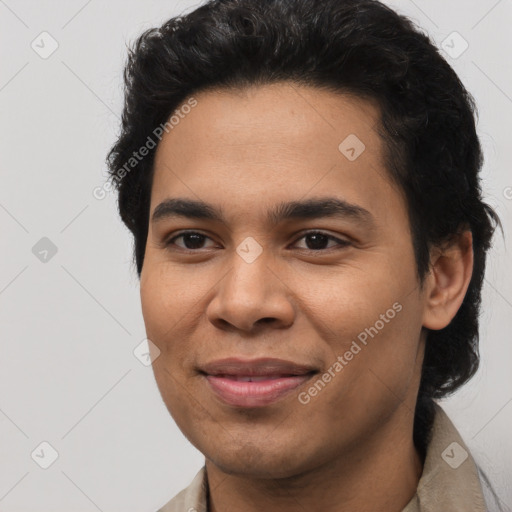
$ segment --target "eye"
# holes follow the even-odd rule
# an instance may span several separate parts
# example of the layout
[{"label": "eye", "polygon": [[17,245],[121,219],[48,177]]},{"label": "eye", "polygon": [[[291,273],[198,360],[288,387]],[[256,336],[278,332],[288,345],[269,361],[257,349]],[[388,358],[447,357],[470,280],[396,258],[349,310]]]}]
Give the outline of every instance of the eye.
[{"label": "eye", "polygon": [[334,247],[326,247],[330,240],[336,242],[334,246],[339,248],[345,247],[351,245],[349,241],[338,238],[319,231],[313,231],[306,233],[297,240],[306,239],[306,247],[303,249],[314,251],[318,251],[331,249]]},{"label": "eye", "polygon": [[[312,251],[319,251],[332,249],[336,247],[341,248],[352,245],[349,241],[338,238],[319,231],[313,231],[303,234],[295,243],[296,245],[299,240],[306,239],[306,247],[299,248]],[[165,247],[170,247],[175,246],[186,251],[194,252],[200,249],[205,249],[204,244],[207,240],[213,241],[211,238],[199,232],[191,231],[182,232],[165,242]],[[183,246],[176,243],[178,239],[182,239]],[[329,242],[335,242],[333,246],[328,246]],[[214,245],[210,247],[216,247]]]},{"label": "eye", "polygon": [[[206,240],[212,240],[205,235],[201,233],[192,231],[187,232],[183,232],[177,235],[165,242],[165,245],[168,246],[176,245],[182,249],[192,251],[204,248],[203,245]],[[182,239],[185,247],[175,244],[175,240]]]}]

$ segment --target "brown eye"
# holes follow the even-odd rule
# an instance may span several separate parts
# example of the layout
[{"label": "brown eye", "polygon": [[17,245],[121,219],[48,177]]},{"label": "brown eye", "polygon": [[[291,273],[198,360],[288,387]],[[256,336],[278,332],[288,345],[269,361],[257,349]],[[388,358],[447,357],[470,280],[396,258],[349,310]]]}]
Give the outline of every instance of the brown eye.
[{"label": "brown eye", "polygon": [[[176,245],[176,246],[186,250],[191,250],[191,251],[204,248],[203,245],[206,240],[211,240],[207,236],[200,233],[190,231],[192,232],[184,232],[172,238],[166,242],[166,246]],[[183,239],[183,246],[175,243],[175,240]]]},{"label": "brown eye", "polygon": [[[316,231],[315,231],[304,234],[299,240],[306,239],[306,245],[305,249],[315,251],[319,251],[323,250],[330,249],[337,246],[340,247],[344,247],[350,245],[350,242],[340,239],[328,234]],[[330,241],[336,242],[334,246],[328,247],[327,246]]]}]

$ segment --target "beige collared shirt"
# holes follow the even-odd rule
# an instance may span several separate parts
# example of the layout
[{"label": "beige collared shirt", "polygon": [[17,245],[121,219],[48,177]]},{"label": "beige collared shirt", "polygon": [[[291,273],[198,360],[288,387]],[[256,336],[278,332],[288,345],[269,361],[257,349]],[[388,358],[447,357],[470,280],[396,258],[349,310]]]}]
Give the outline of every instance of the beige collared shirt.
[{"label": "beige collared shirt", "polygon": [[[482,489],[476,465],[467,447],[455,427],[442,408],[436,404],[436,412],[431,440],[428,446],[423,472],[418,484],[417,492],[401,512],[487,512]],[[207,483],[204,465],[196,475],[190,485],[184,489],[156,512],[207,512]]]}]

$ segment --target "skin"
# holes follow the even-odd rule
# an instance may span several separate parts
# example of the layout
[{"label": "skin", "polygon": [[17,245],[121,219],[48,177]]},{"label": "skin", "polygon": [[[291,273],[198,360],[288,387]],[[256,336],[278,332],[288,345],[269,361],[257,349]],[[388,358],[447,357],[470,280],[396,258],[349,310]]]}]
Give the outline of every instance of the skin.
[{"label": "skin", "polygon": [[[190,442],[205,455],[210,494],[210,512],[319,510],[328,511],[400,511],[415,494],[423,463],[412,442],[413,420],[425,343],[425,327],[438,330],[448,325],[462,303],[472,271],[471,233],[467,232],[442,249],[432,251],[432,270],[419,287],[405,202],[401,191],[391,182],[383,163],[383,143],[376,131],[380,113],[376,103],[350,96],[285,82],[234,91],[209,91],[194,95],[198,103],[160,142],[156,153],[150,212],[169,197],[202,200],[222,209],[225,222],[177,217],[150,222],[140,285],[142,308],[148,337],[161,352],[153,363],[156,382],[169,412]],[[299,403],[298,394],[311,386],[311,381],[274,404],[258,409],[239,409],[217,399],[197,367],[224,357],[275,357],[315,366],[325,373],[350,347],[352,342],[397,302],[403,307],[308,404]],[[280,202],[333,196],[367,209],[374,218],[373,228],[348,218],[289,219],[276,225],[267,223],[266,212]],[[350,134],[355,134],[367,147],[355,161],[349,161],[337,147]],[[247,237],[254,237],[263,252],[250,264],[235,251]],[[318,230],[350,245],[327,239],[315,246],[307,232]],[[169,246],[164,244],[185,229],[205,235],[205,239],[176,238]]]}]

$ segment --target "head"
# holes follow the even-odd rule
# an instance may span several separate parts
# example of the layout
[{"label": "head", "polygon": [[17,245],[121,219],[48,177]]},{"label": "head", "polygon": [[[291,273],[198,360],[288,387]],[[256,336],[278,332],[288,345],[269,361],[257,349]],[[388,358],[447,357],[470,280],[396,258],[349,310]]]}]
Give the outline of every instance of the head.
[{"label": "head", "polygon": [[[475,125],[473,99],[429,38],[408,20],[375,0],[217,0],[142,34],[130,51],[125,73],[125,101],[121,134],[107,157],[113,184],[118,188],[120,217],[134,235],[134,260],[141,283],[142,309],[148,337],[161,352],[152,365],[165,404],[184,433],[208,458],[233,471],[241,452],[260,471],[283,476],[325,461],[332,454],[373,436],[398,411],[408,409],[414,416],[414,444],[423,454],[432,422],[433,400],[450,394],[472,377],[478,366],[478,318],[486,255],[498,217],[483,200],[479,175],[483,160]],[[290,396],[265,408],[237,410],[214,399],[200,370],[206,362],[234,355],[247,358],[275,357],[310,365],[318,372],[301,396]],[[331,380],[317,393],[307,391],[331,368]],[[346,354],[341,370],[333,365]],[[242,258],[245,248],[254,258]]]}]

